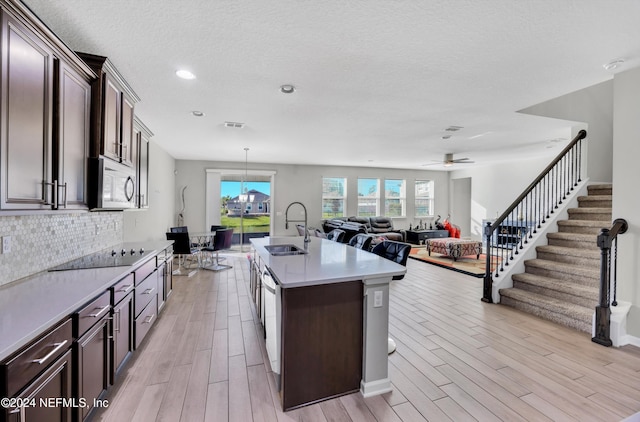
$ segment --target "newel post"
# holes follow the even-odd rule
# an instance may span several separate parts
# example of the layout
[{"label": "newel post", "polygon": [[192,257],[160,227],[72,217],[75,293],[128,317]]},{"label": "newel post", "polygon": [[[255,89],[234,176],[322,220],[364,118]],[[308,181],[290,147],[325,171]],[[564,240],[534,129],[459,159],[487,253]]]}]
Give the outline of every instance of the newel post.
[{"label": "newel post", "polygon": [[491,238],[492,236],[491,223],[487,222],[484,228],[484,236],[486,240],[486,246],[487,250],[486,255],[486,263],[484,280],[483,287],[483,294],[482,301],[488,303],[493,303],[492,298],[492,276],[491,261],[492,257],[491,252]]},{"label": "newel post", "polygon": [[611,311],[609,305],[609,291],[610,273],[609,258],[612,241],[609,229],[603,228],[598,236],[597,241],[598,246],[601,250],[600,282],[599,303],[595,311],[595,335],[592,339],[592,341],[608,347],[612,346],[612,342],[610,338],[610,319]]}]

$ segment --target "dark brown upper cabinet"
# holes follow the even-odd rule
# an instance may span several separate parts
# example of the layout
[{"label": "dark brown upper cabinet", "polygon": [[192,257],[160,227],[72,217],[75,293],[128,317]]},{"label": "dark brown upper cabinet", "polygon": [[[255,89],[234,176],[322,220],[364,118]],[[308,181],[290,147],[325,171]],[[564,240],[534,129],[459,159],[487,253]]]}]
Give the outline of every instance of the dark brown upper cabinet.
[{"label": "dark brown upper cabinet", "polygon": [[137,141],[134,135],[134,107],[139,98],[107,57],[85,53],[77,54],[88,64],[98,77],[92,84],[91,134],[90,156],[94,158],[104,156],[131,167],[137,167]]},{"label": "dark brown upper cabinet", "polygon": [[138,184],[136,204],[138,208],[149,208],[149,143],[153,133],[135,116],[134,123],[134,138],[136,139],[137,147],[137,168],[136,179]]},{"label": "dark brown upper cabinet", "polygon": [[18,3],[2,2],[0,34],[0,209],[6,210],[25,209],[58,209],[69,205],[73,207],[86,207],[86,174],[88,131],[88,117],[90,108],[90,82],[95,76],[91,69],[63,44],[26,9]]}]

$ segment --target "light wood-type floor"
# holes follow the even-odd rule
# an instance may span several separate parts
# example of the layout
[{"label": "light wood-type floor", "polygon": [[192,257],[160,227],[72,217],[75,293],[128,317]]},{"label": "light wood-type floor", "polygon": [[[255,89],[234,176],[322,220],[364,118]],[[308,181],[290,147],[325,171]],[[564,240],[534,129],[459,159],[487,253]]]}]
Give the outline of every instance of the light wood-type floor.
[{"label": "light wood-type floor", "polygon": [[95,414],[94,420],[115,421],[368,421],[618,421],[640,411],[640,350],[631,346],[619,349],[608,348],[592,343],[588,335],[547,322],[503,306],[481,302],[481,280],[409,259],[406,278],[392,283],[390,302],[390,335],[397,341],[397,351],[389,356],[389,374],[393,384],[392,393],[365,399],[357,393],[282,413],[266,354],[261,328],[248,294],[249,267],[246,255],[229,256],[234,268],[223,272],[201,271],[191,278],[175,277],[173,295],[143,344],[107,396],[109,407]]}]

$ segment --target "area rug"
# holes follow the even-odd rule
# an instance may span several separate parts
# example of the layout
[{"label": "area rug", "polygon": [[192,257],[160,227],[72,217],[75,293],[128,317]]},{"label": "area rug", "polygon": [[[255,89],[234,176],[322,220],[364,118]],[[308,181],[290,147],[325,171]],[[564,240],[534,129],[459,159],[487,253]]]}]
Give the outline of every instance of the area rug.
[{"label": "area rug", "polygon": [[452,257],[432,252],[430,257],[425,247],[412,247],[409,257],[413,259],[421,261],[444,268],[459,272],[476,277],[481,278],[485,276],[486,258],[485,254],[480,254],[479,258],[476,258],[476,255],[463,256],[454,261]]}]

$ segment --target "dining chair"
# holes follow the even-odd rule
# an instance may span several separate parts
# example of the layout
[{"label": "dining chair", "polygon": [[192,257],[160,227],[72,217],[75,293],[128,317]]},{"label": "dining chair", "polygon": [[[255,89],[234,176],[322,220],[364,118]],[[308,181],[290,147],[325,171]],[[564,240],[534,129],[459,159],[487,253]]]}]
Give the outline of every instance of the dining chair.
[{"label": "dining chair", "polygon": [[166,240],[174,240],[173,249],[174,254],[178,255],[178,269],[172,273],[173,275],[180,276],[190,276],[197,272],[191,268],[186,268],[186,258],[193,258],[199,259],[200,249],[192,246],[188,232],[166,232]]},{"label": "dining chair", "polygon": [[216,230],[216,234],[213,240],[213,246],[201,248],[203,252],[215,253],[215,261],[210,265],[202,267],[205,269],[213,271],[220,271],[232,268],[232,265],[220,264],[219,250],[227,250],[231,248],[233,236],[233,228],[227,228]]}]

